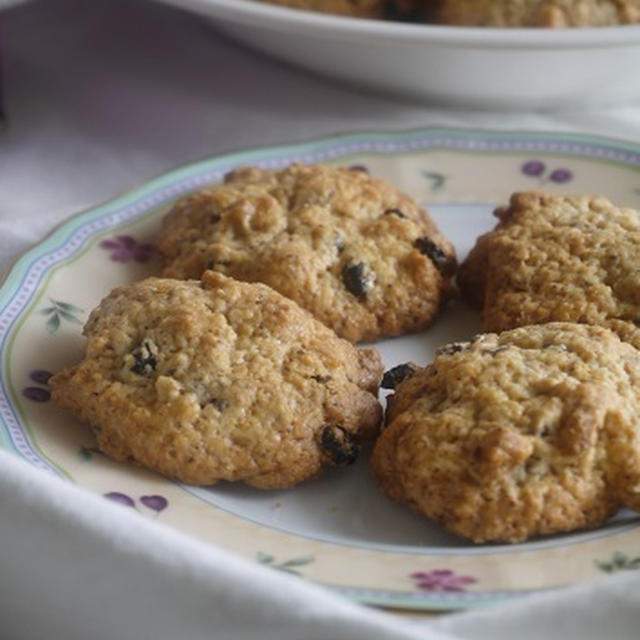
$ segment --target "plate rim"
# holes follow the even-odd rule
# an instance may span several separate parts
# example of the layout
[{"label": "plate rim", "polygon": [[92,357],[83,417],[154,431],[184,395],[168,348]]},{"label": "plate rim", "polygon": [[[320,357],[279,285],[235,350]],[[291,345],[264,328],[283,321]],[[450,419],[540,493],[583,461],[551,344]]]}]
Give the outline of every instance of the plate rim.
[{"label": "plate rim", "polygon": [[[72,231],[88,221],[122,205],[137,200],[198,170],[205,171],[246,163],[258,158],[262,161],[293,154],[318,153],[340,147],[336,156],[343,157],[351,152],[345,152],[345,145],[370,143],[374,148],[353,149],[352,153],[384,153],[384,144],[400,144],[417,138],[416,150],[455,150],[455,147],[446,146],[442,141],[466,143],[458,149],[466,152],[523,154],[528,151],[535,153],[535,145],[530,149],[507,150],[500,148],[500,142],[521,143],[529,142],[548,146],[556,145],[557,149],[544,148],[545,155],[573,155],[585,159],[590,158],[584,152],[589,147],[609,149],[613,157],[595,158],[600,162],[628,167],[633,166],[640,172],[640,144],[627,140],[590,134],[537,131],[511,131],[433,127],[398,131],[369,131],[320,137],[278,145],[268,145],[208,156],[164,172],[100,204],[89,207],[61,221],[49,234],[19,255],[0,279],[0,327],[1,353],[0,372],[7,370],[7,337],[13,333],[14,321],[4,326],[5,315],[20,287],[22,278],[27,274],[32,263],[66,242]],[[327,585],[352,599],[382,606],[413,608],[423,610],[450,609],[477,606],[522,595],[532,591],[488,592],[469,592],[465,594],[420,594],[414,598],[410,594],[386,592],[382,589],[377,590],[377,595],[371,590]],[[25,455],[14,447],[4,416],[0,412],[0,446],[25,460]],[[0,401],[12,402],[12,394],[7,392],[5,381],[0,381]],[[30,305],[28,300],[14,318],[19,319]],[[495,143],[497,147],[489,149],[474,145],[479,141],[488,146]],[[132,215],[128,221],[140,220],[140,215]],[[143,211],[150,215],[153,208],[146,207]],[[38,281],[33,294],[43,285]],[[436,142],[433,146],[425,145],[426,141]],[[96,232],[89,236],[89,240],[95,238]],[[381,149],[376,151],[375,144],[381,145]],[[616,159],[616,153],[625,159]],[[577,145],[572,151],[571,144]]]},{"label": "plate rim", "polygon": [[[437,127],[385,130],[366,130],[321,136],[273,145],[267,144],[204,156],[161,172],[130,188],[124,189],[114,196],[70,215],[53,227],[50,232],[15,257],[0,275],[0,372],[4,372],[4,341],[3,334],[12,327],[3,327],[2,319],[11,301],[11,284],[27,273],[30,263],[70,232],[83,219],[89,220],[127,201],[139,200],[159,189],[164,182],[171,181],[175,183],[195,170],[207,167],[212,170],[219,165],[240,166],[258,156],[263,163],[272,157],[299,153],[304,150],[318,154],[322,149],[330,149],[340,144],[360,146],[352,152],[366,152],[361,148],[366,142],[372,146],[381,145],[383,154],[385,144],[395,145],[418,137],[416,150],[425,149],[424,141],[440,137],[450,143],[456,140],[461,140],[460,151],[484,151],[470,147],[469,140],[478,141],[489,146],[493,143],[498,144],[502,141],[530,140],[535,148],[536,141],[540,144],[557,145],[557,153],[585,157],[583,153],[565,149],[566,145],[574,143],[582,147],[594,146],[611,150],[611,154],[628,154],[635,157],[635,162],[640,170],[640,144],[623,138],[586,133],[519,129],[507,130],[485,128]],[[18,453],[9,437],[5,435],[9,430],[0,412],[0,447],[7,439],[10,450]],[[627,165],[631,163],[600,156],[599,161]],[[4,384],[0,375],[0,401],[4,392]],[[442,145],[443,149],[455,150],[453,147]],[[555,152],[549,149],[544,149],[547,155]],[[375,148],[366,151],[376,152]]]},{"label": "plate rim", "polygon": [[[212,170],[219,165],[237,166],[250,162],[257,156],[263,163],[272,157],[300,153],[304,150],[317,154],[323,149],[330,149],[340,144],[358,146],[353,152],[376,152],[375,145],[381,145],[380,153],[384,153],[385,144],[395,145],[418,137],[415,150],[426,149],[424,141],[441,137],[443,142],[461,141],[460,151],[484,151],[470,147],[469,141],[477,141],[488,146],[506,141],[531,141],[535,152],[535,142],[551,146],[557,144],[556,153],[574,155],[585,158],[585,154],[565,148],[573,143],[583,147],[591,146],[609,149],[614,158],[599,157],[598,161],[630,166],[631,162],[615,161],[615,153],[632,156],[640,171],[640,144],[623,138],[578,132],[569,132],[520,129],[516,130],[446,127],[429,127],[385,131],[368,130],[315,137],[276,145],[268,144],[209,155],[181,164],[167,171],[160,172],[131,188],[125,189],[113,197],[72,214],[54,226],[50,232],[15,257],[0,275],[0,372],[4,372],[5,365],[3,356],[5,349],[4,333],[10,333],[13,321],[7,326],[3,326],[3,317],[12,300],[12,296],[20,287],[11,289],[11,285],[27,273],[30,264],[57,242],[64,245],[60,240],[84,219],[89,220],[118,207],[121,203],[140,199],[160,188],[164,182],[175,182],[199,168]],[[13,445],[10,435],[10,430],[0,412],[0,446],[6,443],[9,449],[20,455]],[[0,377],[0,401],[4,392],[4,383]],[[361,148],[366,142],[374,148],[367,150]],[[454,147],[442,144],[443,149],[454,150]],[[554,154],[553,150],[545,149],[545,154]]]},{"label": "plate rim", "polygon": [[[604,146],[637,154],[640,159],[640,143],[616,136],[595,134],[579,131],[520,129],[507,130],[486,128],[442,127],[434,126],[384,131],[367,129],[354,132],[339,132],[332,134],[312,137],[291,142],[244,147],[211,155],[207,154],[195,159],[180,163],[167,170],[158,172],[142,182],[118,191],[113,196],[70,214],[54,225],[41,239],[34,242],[11,258],[0,272],[0,313],[4,312],[3,303],[3,293],[9,281],[26,260],[46,243],[63,233],[72,224],[81,217],[115,205],[121,201],[152,190],[154,186],[170,176],[178,176],[189,172],[199,166],[220,161],[239,159],[268,152],[273,155],[313,146],[329,146],[342,142],[356,142],[361,139],[387,141],[404,137],[440,135],[467,138],[499,138],[529,137],[534,140],[541,137],[561,143],[571,142]],[[257,0],[232,0],[241,2]]]}]

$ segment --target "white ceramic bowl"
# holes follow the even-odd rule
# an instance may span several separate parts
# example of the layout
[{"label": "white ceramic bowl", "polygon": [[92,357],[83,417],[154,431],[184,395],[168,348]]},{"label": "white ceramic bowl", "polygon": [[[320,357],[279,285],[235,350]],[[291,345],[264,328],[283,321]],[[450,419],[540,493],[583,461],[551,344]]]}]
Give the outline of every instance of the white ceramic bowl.
[{"label": "white ceramic bowl", "polygon": [[389,93],[442,104],[483,108],[536,109],[640,102],[640,26],[582,29],[503,29],[436,26],[350,18],[291,9],[250,0],[162,0],[167,3],[213,18],[225,32],[253,48],[290,63],[361,86],[369,87]]}]

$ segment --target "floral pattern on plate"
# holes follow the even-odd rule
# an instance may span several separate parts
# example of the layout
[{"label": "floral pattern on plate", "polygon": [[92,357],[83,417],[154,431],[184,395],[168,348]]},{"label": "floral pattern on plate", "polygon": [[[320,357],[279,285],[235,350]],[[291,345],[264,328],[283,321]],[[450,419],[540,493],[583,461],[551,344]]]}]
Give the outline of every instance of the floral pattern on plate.
[{"label": "floral pattern on plate", "polygon": [[125,263],[130,261],[141,262],[146,262],[150,260],[155,250],[153,244],[140,242],[134,238],[128,235],[120,235],[100,241],[100,247],[108,251],[110,260]]},{"label": "floral pattern on plate", "polygon": [[111,501],[121,505],[133,508],[139,511],[138,504],[142,505],[157,514],[165,510],[169,504],[168,500],[164,496],[158,495],[143,495],[138,497],[137,500],[124,493],[115,491],[111,491],[103,494],[104,497]]},{"label": "floral pattern on plate", "polygon": [[61,325],[65,322],[79,325],[83,323],[79,317],[83,310],[68,302],[50,299],[51,304],[38,312],[47,318],[45,326],[48,332],[52,334],[57,332]]},{"label": "floral pattern on plate", "polygon": [[[0,444],[40,468],[59,474],[98,494],[154,518],[160,516],[165,524],[276,569],[298,574],[362,602],[415,609],[450,609],[489,603],[571,583],[595,580],[608,572],[637,568],[640,528],[637,516],[623,517],[598,530],[536,540],[520,545],[473,546],[448,536],[433,524],[386,500],[371,484],[366,465],[325,475],[290,492],[268,493],[240,486],[187,487],[98,453],[89,430],[48,402],[50,373],[78,360],[85,345],[80,330],[86,314],[112,287],[159,272],[151,242],[162,218],[175,199],[192,190],[221,180],[226,172],[239,165],[254,164],[271,169],[293,162],[333,162],[387,178],[428,206],[444,233],[452,237],[462,258],[478,234],[493,227],[492,209],[516,190],[539,189],[599,192],[617,201],[639,205],[640,147],[630,143],[565,134],[492,133],[433,129],[393,134],[362,134],[212,158],[174,171],[69,221],[16,263],[0,289],[0,338],[3,373],[0,377]],[[407,336],[377,344],[388,367],[406,360],[428,361],[438,343],[466,338],[477,330],[477,321],[469,311],[454,304],[447,319],[422,335]]]},{"label": "floral pattern on plate", "polygon": [[39,369],[34,369],[29,374],[29,378],[34,382],[38,384],[38,386],[30,386],[22,388],[22,395],[29,400],[36,402],[46,402],[50,400],[51,394],[48,385],[49,378],[53,375],[50,371]]}]

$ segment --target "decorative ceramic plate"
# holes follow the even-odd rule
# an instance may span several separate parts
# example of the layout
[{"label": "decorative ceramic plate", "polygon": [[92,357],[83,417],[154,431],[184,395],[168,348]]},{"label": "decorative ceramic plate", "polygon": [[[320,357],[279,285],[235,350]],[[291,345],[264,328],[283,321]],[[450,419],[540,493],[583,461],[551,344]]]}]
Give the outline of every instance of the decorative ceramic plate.
[{"label": "decorative ceramic plate", "polygon": [[387,93],[447,104],[500,108],[545,108],[571,105],[583,109],[585,105],[627,103],[640,100],[640,84],[635,80],[640,62],[640,25],[613,27],[557,29],[520,29],[457,27],[362,19],[304,11],[253,0],[160,0],[166,3],[213,19],[219,27],[247,46],[294,65],[359,86],[371,87]]},{"label": "decorative ceramic plate", "polygon": [[[366,454],[354,468],[334,470],[293,490],[268,492],[232,484],[203,487],[184,486],[133,466],[112,462],[97,451],[90,430],[51,404],[47,383],[50,373],[81,358],[84,342],[80,329],[89,312],[112,287],[159,272],[152,240],[164,213],[176,198],[196,188],[218,182],[231,168],[249,163],[272,169],[293,162],[323,162],[365,166],[371,173],[386,177],[427,206],[463,258],[479,234],[493,226],[492,209],[516,190],[545,189],[554,192],[594,192],[608,196],[617,203],[640,207],[640,147],[628,143],[569,135],[428,130],[396,134],[362,134],[222,156],[178,169],[106,204],[73,217],[16,262],[0,290],[1,387],[0,392],[0,444],[36,466],[201,539],[270,566],[325,585],[359,601],[393,607],[424,609],[445,609],[479,605],[532,592],[595,579],[608,572],[640,567],[640,519],[630,512],[622,512],[597,530],[543,538],[516,545],[473,545],[445,533],[439,527],[393,503],[377,491],[368,472]],[[452,305],[429,331],[378,343],[387,367],[410,359],[427,364],[438,344],[470,338],[479,329],[478,315],[460,303]]]}]

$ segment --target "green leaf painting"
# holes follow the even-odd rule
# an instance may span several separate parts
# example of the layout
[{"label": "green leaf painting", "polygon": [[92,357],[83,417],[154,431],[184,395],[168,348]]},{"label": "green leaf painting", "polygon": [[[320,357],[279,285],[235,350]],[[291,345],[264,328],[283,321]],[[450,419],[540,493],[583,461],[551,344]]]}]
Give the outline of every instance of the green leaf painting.
[{"label": "green leaf painting", "polygon": [[446,184],[447,176],[437,172],[431,171],[427,171],[423,170],[422,174],[430,183],[431,187],[431,191],[436,192],[442,190]]},{"label": "green leaf painting", "polygon": [[50,299],[51,305],[39,310],[39,314],[47,317],[45,325],[48,332],[52,334],[58,331],[63,320],[72,324],[82,324],[82,320],[76,317],[84,311],[76,306],[67,302]]},{"label": "green leaf painting", "polygon": [[275,556],[261,552],[257,552],[256,555],[256,561],[261,564],[268,566],[281,571],[295,575],[301,575],[301,573],[295,568],[305,566],[314,562],[315,560],[314,556],[310,555],[295,557],[282,562],[278,562],[275,557]]},{"label": "green leaf painting", "polygon": [[598,568],[606,573],[612,573],[623,570],[635,570],[640,569],[640,557],[631,558],[626,554],[616,550],[609,560],[605,561],[596,560],[595,563]]}]

